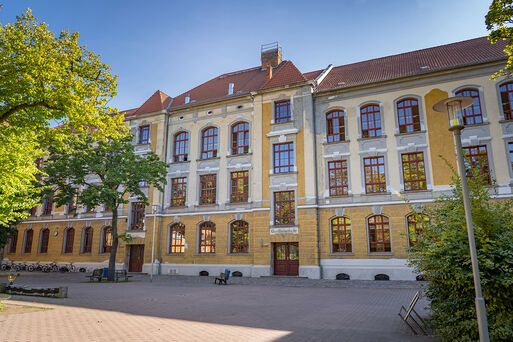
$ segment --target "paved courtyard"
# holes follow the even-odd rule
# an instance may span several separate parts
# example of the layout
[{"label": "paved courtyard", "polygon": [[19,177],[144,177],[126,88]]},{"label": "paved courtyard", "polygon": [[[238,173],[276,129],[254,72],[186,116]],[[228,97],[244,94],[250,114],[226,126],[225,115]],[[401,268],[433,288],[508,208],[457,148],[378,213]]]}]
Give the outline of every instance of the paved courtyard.
[{"label": "paved courtyard", "polygon": [[[409,282],[337,281],[326,281],[302,279],[248,278],[232,278],[229,286],[214,286],[212,277],[162,276],[150,283],[148,276],[136,276],[128,283],[87,283],[83,273],[65,274],[49,274],[23,273],[16,281],[16,285],[42,286],[69,286],[69,298],[59,299],[19,296],[14,296],[3,302],[9,306],[20,305],[40,306],[53,309],[0,315],[0,340],[12,342],[25,341],[284,341],[432,341],[427,337],[413,336],[397,315],[400,305],[407,305],[419,287],[419,283]],[[6,282],[6,273],[0,273],[0,282]],[[420,302],[419,307],[425,306],[427,302]]]}]

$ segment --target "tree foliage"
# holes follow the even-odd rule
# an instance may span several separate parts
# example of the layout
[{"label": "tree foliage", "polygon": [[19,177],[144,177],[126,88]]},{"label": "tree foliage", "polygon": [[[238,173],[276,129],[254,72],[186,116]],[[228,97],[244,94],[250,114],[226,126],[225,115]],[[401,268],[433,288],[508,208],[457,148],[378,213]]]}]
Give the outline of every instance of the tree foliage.
[{"label": "tree foliage", "polygon": [[[24,210],[29,209],[37,203],[37,196],[40,190],[36,185],[38,172],[34,161],[44,155],[44,150],[50,141],[58,142],[71,133],[90,131],[99,136],[115,136],[123,133],[124,125],[122,116],[112,116],[108,114],[115,111],[107,106],[107,102],[116,94],[117,85],[115,76],[111,75],[109,66],[100,60],[100,56],[79,45],[79,34],[65,31],[56,36],[48,29],[48,25],[37,20],[29,9],[14,22],[0,26],[0,223],[6,225],[27,216]],[[50,122],[59,122],[62,126],[58,129],[50,129]]]},{"label": "tree foliage", "polygon": [[76,198],[78,204],[93,207],[105,205],[112,210],[112,229],[113,243],[111,249],[109,263],[109,279],[113,281],[118,240],[123,235],[118,233],[117,225],[118,209],[129,202],[129,196],[149,205],[147,196],[141,187],[141,182],[145,182],[161,191],[166,183],[166,172],[167,164],[159,160],[159,158],[153,151],[142,155],[136,154],[134,145],[132,144],[133,136],[129,135],[121,138],[97,139],[90,135],[72,135],[64,140],[62,145],[50,147],[50,158],[45,163],[44,170],[47,175],[44,181],[46,187],[55,193],[53,199],[57,206],[65,205]]},{"label": "tree foliage", "polygon": [[500,76],[512,77],[513,73],[513,38],[513,14],[513,0],[493,0],[489,8],[489,11],[485,17],[485,21],[487,30],[491,31],[488,38],[493,44],[501,40],[509,40],[504,50],[504,51],[509,57],[505,68],[500,70],[493,75],[492,78],[496,79]]},{"label": "tree foliage", "polygon": [[[423,222],[422,229],[418,236],[418,242],[410,249],[410,264],[428,280],[427,295],[431,301],[432,323],[443,338],[449,341],[471,341],[478,340],[478,330],[474,298],[475,294],[467,231],[460,183],[456,175],[453,178],[452,190],[449,194],[439,197],[434,206],[418,210],[417,214],[430,216],[431,220]],[[486,175],[473,179],[468,179],[472,213],[483,294],[486,304],[490,337],[494,341],[513,341],[513,202],[509,200],[492,200],[490,194],[494,187],[483,186]]]}]

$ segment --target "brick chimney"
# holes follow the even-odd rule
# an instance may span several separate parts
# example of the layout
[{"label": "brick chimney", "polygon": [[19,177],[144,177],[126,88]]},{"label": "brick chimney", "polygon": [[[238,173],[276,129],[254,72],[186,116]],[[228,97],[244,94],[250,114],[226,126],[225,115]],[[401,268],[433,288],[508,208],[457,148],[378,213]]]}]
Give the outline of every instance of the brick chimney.
[{"label": "brick chimney", "polygon": [[266,68],[270,66],[275,67],[279,65],[282,61],[282,52],[281,48],[277,42],[273,42],[275,43],[265,44],[261,46],[261,58],[262,68]]}]

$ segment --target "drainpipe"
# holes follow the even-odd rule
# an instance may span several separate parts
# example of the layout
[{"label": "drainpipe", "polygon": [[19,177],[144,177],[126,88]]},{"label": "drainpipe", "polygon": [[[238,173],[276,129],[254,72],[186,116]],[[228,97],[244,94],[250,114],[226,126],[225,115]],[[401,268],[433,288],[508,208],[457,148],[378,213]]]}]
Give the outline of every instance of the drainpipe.
[{"label": "drainpipe", "polygon": [[[160,275],[161,268],[162,262],[162,239],[164,219],[163,213],[165,208],[165,197],[166,187],[164,187],[164,191],[161,195],[161,208],[160,212],[161,214],[161,218],[159,228],[158,252],[159,267],[156,274]],[[169,109],[174,99],[172,98],[166,110],[165,119],[165,133],[164,144],[165,142],[164,149],[164,162],[168,162],[167,158],[168,152],[168,143],[169,121]]]},{"label": "drainpipe", "polygon": [[320,271],[320,279],[323,279],[323,271],[321,263],[321,246],[320,235],[321,237],[320,228],[320,217],[318,195],[319,197],[318,190],[318,171],[317,148],[317,140],[316,123],[315,100],[312,93],[312,101],[313,123],[313,128],[314,132],[313,136],[314,152],[314,162],[315,196],[316,219],[317,231],[317,249],[318,259]]}]

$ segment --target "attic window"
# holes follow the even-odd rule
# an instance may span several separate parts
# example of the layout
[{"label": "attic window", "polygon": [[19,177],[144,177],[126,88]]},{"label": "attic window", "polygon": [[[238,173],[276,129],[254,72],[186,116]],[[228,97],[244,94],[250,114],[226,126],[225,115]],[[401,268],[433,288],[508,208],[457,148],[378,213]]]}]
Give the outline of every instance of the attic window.
[{"label": "attic window", "polygon": [[185,99],[185,104],[188,104],[190,101],[190,94],[186,94]]},{"label": "attic window", "polygon": [[243,105],[239,105],[238,104],[237,109],[242,109],[243,107]]},{"label": "attic window", "polygon": [[427,70],[431,68],[428,66],[423,66],[419,69],[423,70]]},{"label": "attic window", "polygon": [[339,82],[338,85],[345,85],[345,82]]},{"label": "attic window", "polygon": [[212,115],[213,113],[212,109],[211,111],[210,109],[208,112],[207,110],[207,115]]},{"label": "attic window", "polygon": [[180,116],[179,119],[179,120],[183,120],[184,118],[184,116]]},{"label": "attic window", "polygon": [[228,95],[232,95],[234,92],[234,83],[229,83],[228,90]]}]

